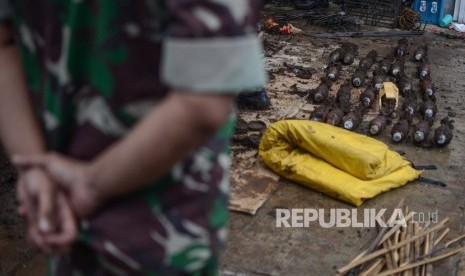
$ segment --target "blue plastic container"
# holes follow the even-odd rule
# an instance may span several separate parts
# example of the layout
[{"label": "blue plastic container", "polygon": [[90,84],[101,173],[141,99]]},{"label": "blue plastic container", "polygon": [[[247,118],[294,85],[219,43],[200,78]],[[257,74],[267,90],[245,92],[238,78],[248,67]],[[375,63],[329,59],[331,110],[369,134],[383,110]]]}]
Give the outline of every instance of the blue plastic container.
[{"label": "blue plastic container", "polygon": [[445,27],[446,27],[451,23],[453,19],[452,15],[448,14],[445,16],[444,16],[439,25],[439,26],[444,28]]},{"label": "blue plastic container", "polygon": [[436,25],[440,24],[441,20],[443,19],[444,11],[444,0],[415,0],[414,3],[414,10],[419,13],[421,17],[421,21],[424,23],[434,24]]}]

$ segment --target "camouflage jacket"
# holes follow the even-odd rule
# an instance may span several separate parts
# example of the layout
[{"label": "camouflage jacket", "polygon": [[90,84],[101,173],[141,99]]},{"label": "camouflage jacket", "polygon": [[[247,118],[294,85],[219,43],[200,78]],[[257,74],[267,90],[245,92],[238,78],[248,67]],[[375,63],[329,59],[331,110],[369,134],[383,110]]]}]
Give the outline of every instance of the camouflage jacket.
[{"label": "camouflage jacket", "polygon": [[[81,160],[90,160],[126,134],[137,121],[145,115],[173,89],[195,93],[230,93],[263,85],[266,78],[261,60],[260,45],[254,33],[258,16],[258,6],[254,0],[56,0],[0,0],[0,7],[10,4],[11,12],[0,12],[0,19],[12,18],[17,35],[17,39],[24,65],[28,87],[36,108],[36,113],[42,124],[48,148]],[[66,269],[86,275],[95,275],[99,269],[119,275],[143,275],[214,272],[220,249],[225,239],[227,212],[228,172],[229,168],[228,143],[233,131],[233,115],[215,136],[172,169],[171,173],[156,181],[147,189],[108,204],[93,216],[81,222],[82,232],[80,242],[69,256],[63,256],[55,267],[57,274],[67,274]],[[80,254],[78,248],[87,248]]]}]

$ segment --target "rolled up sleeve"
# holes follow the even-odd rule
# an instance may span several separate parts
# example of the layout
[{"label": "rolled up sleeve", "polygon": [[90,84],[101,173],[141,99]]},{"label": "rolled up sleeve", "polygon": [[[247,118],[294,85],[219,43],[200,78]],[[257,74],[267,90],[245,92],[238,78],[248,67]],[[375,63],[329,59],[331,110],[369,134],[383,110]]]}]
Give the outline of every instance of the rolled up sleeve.
[{"label": "rolled up sleeve", "polygon": [[262,60],[262,46],[255,32],[258,19],[258,5],[255,0],[172,0],[166,2],[171,19],[163,45],[161,68],[161,78],[171,89],[199,92],[235,93],[241,90],[256,88],[264,85],[267,79]]}]

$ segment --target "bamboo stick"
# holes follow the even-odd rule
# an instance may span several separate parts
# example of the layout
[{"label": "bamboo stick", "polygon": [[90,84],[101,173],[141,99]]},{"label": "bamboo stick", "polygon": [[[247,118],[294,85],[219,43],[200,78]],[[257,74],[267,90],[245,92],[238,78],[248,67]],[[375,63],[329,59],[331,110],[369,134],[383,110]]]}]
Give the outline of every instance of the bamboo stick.
[{"label": "bamboo stick", "polygon": [[[395,251],[388,251],[390,252],[385,253],[390,255],[392,263],[391,261],[391,263],[393,267],[393,268],[397,268],[398,266],[395,260]],[[394,235],[391,242],[391,239],[388,239],[386,242],[388,246],[388,248],[392,248],[393,244],[394,243],[396,238],[395,237]]]},{"label": "bamboo stick", "polygon": [[[404,263],[406,251],[406,246],[409,244],[407,244],[404,246],[399,248],[399,266],[400,266]],[[406,240],[407,233],[406,228],[404,228],[401,230],[400,239],[399,241],[401,242],[405,240]]]},{"label": "bamboo stick", "polygon": [[450,241],[445,244],[445,248],[449,247],[450,245],[459,241],[465,238],[465,234],[463,235],[462,235]]},{"label": "bamboo stick", "polygon": [[359,276],[372,276],[376,275],[380,272],[383,267],[385,263],[385,260],[381,258],[379,259],[378,259],[369,267],[365,270],[360,273]]},{"label": "bamboo stick", "polygon": [[[421,239],[419,238],[414,241],[414,259],[416,259],[420,256],[421,252],[420,253],[421,247]],[[414,222],[413,235],[414,236],[418,235],[419,231],[420,231],[418,222]],[[419,268],[415,266],[414,271],[414,276],[419,276],[420,274]]]},{"label": "bamboo stick", "polygon": [[[410,263],[410,255],[412,250],[411,247],[413,247],[413,242],[405,245],[405,251],[404,258],[402,262],[401,266],[406,265]],[[411,238],[412,234],[410,233],[411,231],[411,227],[408,227],[407,231],[406,238],[407,239]],[[403,276],[409,276],[411,275],[411,271],[410,270],[406,270],[405,272],[404,270]]]},{"label": "bamboo stick", "polygon": [[423,226],[423,227],[420,228],[420,231],[425,231],[423,230],[428,229],[429,225],[430,227],[431,221],[427,221]]},{"label": "bamboo stick", "polygon": [[[402,225],[403,224],[398,224],[392,228],[389,232],[384,235],[380,242],[380,244],[382,243],[396,232]],[[410,212],[405,218],[406,222],[407,221],[412,218],[415,213],[414,212]]]},{"label": "bamboo stick", "polygon": [[401,267],[391,270],[386,270],[376,276],[387,276],[407,270],[416,267],[426,264],[432,263],[446,258],[459,253],[465,250],[465,247],[461,247],[450,251],[441,255],[431,258],[422,260],[422,261],[417,262]]},{"label": "bamboo stick", "polygon": [[[406,244],[403,248],[404,248],[404,257],[401,261],[401,266],[404,265],[408,264],[410,259],[411,245],[414,242]],[[412,219],[408,219],[406,222],[407,226],[404,230],[405,230],[405,239],[407,239],[411,238],[413,230],[412,232],[413,225],[412,224]],[[410,274],[410,270],[407,270],[400,274],[403,276],[411,276]],[[406,205],[406,212],[407,214],[409,209]]]},{"label": "bamboo stick", "polygon": [[445,219],[436,225],[428,229],[426,229],[421,233],[420,233],[416,236],[410,238],[389,248],[385,249],[378,250],[359,259],[355,261],[352,261],[348,264],[338,269],[337,272],[340,274],[344,274],[348,272],[349,270],[377,257],[382,255],[391,250],[397,249],[402,246],[413,241],[418,238],[430,233],[434,231],[436,231],[444,227],[444,225],[449,219],[450,218],[445,218]]},{"label": "bamboo stick", "polygon": [[[429,253],[430,255],[433,251],[434,247],[435,236],[435,233],[433,232],[430,237],[430,246]],[[433,268],[432,263],[428,263],[427,265],[426,263],[426,271],[425,276],[432,276]]]},{"label": "bamboo stick", "polygon": [[[383,237],[384,239],[385,234],[388,229],[387,227],[383,228],[382,228],[375,239],[367,249],[355,257],[352,261],[355,261],[372,252],[380,245],[384,242]],[[399,202],[395,209],[401,209],[405,207],[405,198],[402,198]],[[391,215],[391,216],[388,221],[388,225],[392,224],[393,220],[394,220],[394,216]],[[385,221],[384,216],[383,217],[383,221]]]},{"label": "bamboo stick", "polygon": [[[431,233],[428,233],[425,237],[424,251],[423,252],[426,257],[429,254],[430,250],[430,237]],[[426,265],[422,265],[421,268],[421,276],[426,276]]]},{"label": "bamboo stick", "polygon": [[447,235],[450,231],[450,228],[446,228],[438,237],[439,238],[435,239],[433,247],[436,247]]},{"label": "bamboo stick", "polygon": [[[415,243],[414,241],[408,245],[408,253],[406,262],[409,263],[413,261],[414,259],[414,249]],[[411,238],[414,234],[414,222],[413,220],[409,222],[408,234],[408,238]],[[414,272],[414,269],[410,269],[412,270],[408,270],[407,276],[413,276]]]},{"label": "bamboo stick", "polygon": [[[391,269],[395,268],[393,262],[391,255],[390,251],[389,253],[388,251],[386,254],[385,252],[386,266],[388,270]],[[389,247],[389,243],[388,242],[390,241],[387,241],[383,243],[383,248],[385,248],[385,249]]]},{"label": "bamboo stick", "polygon": [[[397,267],[400,265],[399,262],[399,252],[400,248],[392,251],[393,260],[395,264],[396,268]],[[401,230],[397,230],[394,236],[393,246],[399,244],[401,236],[400,231]]]}]

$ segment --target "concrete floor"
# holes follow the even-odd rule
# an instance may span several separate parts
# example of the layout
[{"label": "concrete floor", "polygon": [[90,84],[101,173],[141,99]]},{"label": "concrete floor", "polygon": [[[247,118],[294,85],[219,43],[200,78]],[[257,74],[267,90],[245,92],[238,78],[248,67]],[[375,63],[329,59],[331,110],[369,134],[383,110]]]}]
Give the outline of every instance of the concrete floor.
[{"label": "concrete floor", "polygon": [[[285,180],[281,178],[278,189],[258,212],[256,217],[233,212],[230,221],[228,245],[222,260],[222,275],[335,275],[335,269],[347,263],[366,248],[377,234],[377,230],[368,228],[323,228],[315,224],[308,228],[276,228],[275,208],[311,208],[328,210],[332,208],[354,208],[347,204]],[[392,210],[404,197],[410,210],[427,213],[438,211],[439,220],[449,216],[450,238],[465,232],[465,185],[464,181],[465,139],[463,135],[465,131],[465,40],[449,39],[428,32],[424,36],[407,38],[412,46],[424,42],[429,43],[429,53],[433,79],[438,89],[439,120],[448,115],[454,116],[455,124],[454,137],[451,144],[445,149],[415,147],[411,140],[400,144],[393,144],[388,137],[390,126],[379,139],[387,143],[391,149],[404,151],[406,158],[418,165],[436,165],[438,170],[426,171],[422,176],[448,183],[446,188],[414,182],[368,201],[357,209],[361,214],[365,208],[386,209]],[[322,73],[320,68],[324,59],[338,42],[349,41],[359,45],[360,57],[364,57],[368,51],[375,49],[383,56],[390,55],[400,37],[367,39],[312,39],[304,37],[295,37],[286,42],[284,37],[266,37],[268,39],[286,44],[283,49],[266,58],[267,68],[277,74],[267,87],[273,103],[273,109],[269,111],[240,113],[240,117],[245,118],[258,117],[265,121],[272,121],[279,117],[275,113],[293,97],[298,100],[298,96],[290,96],[290,86],[297,83],[300,91],[316,87],[318,80]],[[435,264],[434,275],[465,275],[465,258],[462,254]],[[317,73],[311,80],[297,80],[277,69],[284,63],[308,66],[315,68]],[[312,108],[305,108],[294,118],[306,118]],[[414,67],[409,64],[408,74],[414,75]]]}]

